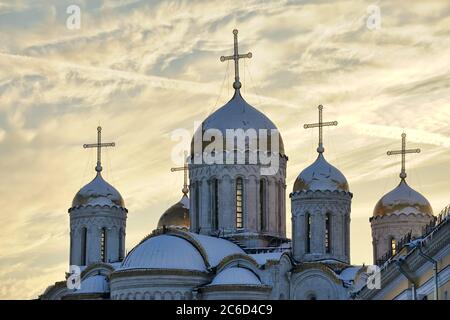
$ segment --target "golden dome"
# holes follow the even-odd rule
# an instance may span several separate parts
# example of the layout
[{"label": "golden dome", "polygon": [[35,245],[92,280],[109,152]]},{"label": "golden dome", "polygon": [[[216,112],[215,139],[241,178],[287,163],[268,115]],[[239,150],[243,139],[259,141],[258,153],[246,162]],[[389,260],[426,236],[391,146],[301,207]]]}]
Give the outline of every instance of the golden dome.
[{"label": "golden dome", "polygon": [[399,185],[380,199],[374,208],[373,217],[381,216],[405,214],[419,214],[433,216],[433,211],[431,206],[427,199],[408,185],[404,179],[402,179]]},{"label": "golden dome", "polygon": [[164,226],[172,226],[188,228],[190,227],[189,208],[189,198],[184,194],[180,201],[173,205],[163,213],[159,220],[158,224],[158,228],[162,228]]},{"label": "golden dome", "polygon": [[294,183],[293,192],[300,191],[327,191],[325,190],[334,191],[342,191],[349,192],[349,187],[346,178],[339,170],[326,161],[322,153],[319,154],[315,162],[303,170],[299,175]]},{"label": "golden dome", "polygon": [[74,198],[72,202],[72,207],[85,206],[89,205],[93,206],[98,205],[103,206],[105,205],[110,206],[114,206],[125,207],[124,201],[122,197],[118,191],[112,186],[104,180],[100,172],[98,172],[96,176],[93,180],[78,191]]}]

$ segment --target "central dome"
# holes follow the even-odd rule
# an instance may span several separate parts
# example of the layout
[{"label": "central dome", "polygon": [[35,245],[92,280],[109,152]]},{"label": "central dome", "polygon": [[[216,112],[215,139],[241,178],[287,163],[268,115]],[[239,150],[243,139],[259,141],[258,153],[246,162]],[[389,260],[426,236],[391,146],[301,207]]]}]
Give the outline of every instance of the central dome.
[{"label": "central dome", "polygon": [[342,191],[349,192],[349,187],[346,178],[339,170],[326,161],[322,153],[320,153],[314,163],[309,166],[301,172],[294,183],[293,192],[300,191]]},{"label": "central dome", "polygon": [[78,191],[74,198],[72,202],[72,207],[85,206],[91,205],[92,206],[98,205],[103,206],[103,205],[125,207],[124,201],[122,197],[118,191],[111,185],[104,180],[100,172],[98,172],[96,176],[93,180]]},{"label": "central dome", "polygon": [[[246,150],[249,150],[249,146],[256,146],[258,151],[262,147],[263,147],[270,151],[271,141],[271,130],[278,130],[272,121],[262,113],[245,101],[241,95],[239,90],[236,90],[231,100],[209,116],[204,120],[201,126],[197,131],[192,140],[191,145],[191,155],[194,155],[195,150],[194,149],[194,139],[199,133],[198,130],[202,130],[201,135],[202,140],[206,130],[219,130],[224,138],[223,148],[227,149],[226,140],[227,129],[235,130],[237,129],[241,129],[245,131],[249,129],[255,129],[257,137],[255,142],[255,140],[250,141],[246,138]],[[263,143],[259,141],[259,129],[267,129],[267,148],[266,146],[266,142]],[[279,154],[284,155],[284,145],[280,134],[278,132],[279,138]],[[211,142],[209,141],[202,141],[202,152]]]},{"label": "central dome", "polygon": [[419,214],[433,216],[432,207],[426,198],[418,192],[411,188],[403,178],[399,185],[380,199],[374,208],[373,217],[382,216],[404,214]]}]

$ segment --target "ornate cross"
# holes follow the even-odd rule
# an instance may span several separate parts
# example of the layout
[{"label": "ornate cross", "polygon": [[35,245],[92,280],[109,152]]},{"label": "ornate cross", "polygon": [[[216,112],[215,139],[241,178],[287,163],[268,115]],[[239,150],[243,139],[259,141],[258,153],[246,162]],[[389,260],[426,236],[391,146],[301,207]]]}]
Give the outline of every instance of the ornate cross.
[{"label": "ornate cross", "polygon": [[102,143],[101,140],[101,131],[103,129],[99,126],[97,129],[97,143],[89,144],[84,144],[83,147],[86,148],[97,148],[97,164],[95,168],[96,172],[100,172],[102,171],[101,160],[101,148],[104,147],[112,147],[116,146],[114,142],[110,143]]},{"label": "ornate cross", "polygon": [[171,168],[171,172],[180,171],[184,171],[184,182],[182,192],[186,197],[189,191],[187,182],[188,176],[188,163],[187,152],[185,152],[185,161],[183,166],[181,167],[177,167]]},{"label": "ornate cross", "polygon": [[388,150],[387,155],[394,155],[401,154],[402,156],[402,166],[400,175],[399,175],[402,180],[404,180],[407,176],[405,168],[406,156],[407,153],[420,153],[422,149],[406,149],[406,134],[402,132],[401,138],[402,136],[402,148],[401,150],[389,151]]},{"label": "ornate cross", "polygon": [[238,40],[237,36],[238,34],[238,30],[234,28],[233,32],[234,36],[234,54],[230,56],[221,56],[219,60],[223,62],[227,60],[234,60],[235,70],[235,80],[233,84],[233,88],[237,90],[241,88],[241,84],[239,78],[239,59],[244,58],[251,58],[253,53],[249,52],[246,54],[239,54],[238,49]]},{"label": "ornate cross", "polygon": [[318,127],[319,129],[319,144],[317,150],[318,153],[322,153],[324,152],[323,141],[323,137],[322,128],[326,126],[335,126],[339,123],[337,121],[325,122],[323,122],[322,118],[322,114],[323,106],[319,104],[318,108],[319,112],[319,122],[317,123],[309,124],[305,124],[304,127],[305,129]]}]

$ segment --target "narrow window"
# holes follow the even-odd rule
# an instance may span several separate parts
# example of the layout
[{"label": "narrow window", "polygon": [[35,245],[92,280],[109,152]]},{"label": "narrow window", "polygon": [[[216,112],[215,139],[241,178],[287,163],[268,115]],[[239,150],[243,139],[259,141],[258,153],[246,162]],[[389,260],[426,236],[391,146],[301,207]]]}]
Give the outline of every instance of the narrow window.
[{"label": "narrow window", "polygon": [[122,261],[123,257],[123,253],[122,255],[123,249],[123,230],[121,227],[119,230],[119,251],[118,255],[119,261]]},{"label": "narrow window", "polygon": [[263,179],[261,179],[260,182],[260,230],[263,231],[266,229],[265,222],[266,212],[266,181]]},{"label": "narrow window", "polygon": [[306,215],[306,253],[310,253],[311,247],[311,216],[308,212]]},{"label": "narrow window", "polygon": [[81,259],[80,264],[82,265],[86,265],[87,255],[87,228],[84,227],[82,230],[81,235]]},{"label": "narrow window", "polygon": [[106,236],[107,238],[106,228],[102,228],[101,235],[101,261],[103,262],[107,262],[106,259]]},{"label": "narrow window", "polygon": [[195,185],[195,224],[197,227],[197,232],[201,231],[200,230],[200,190],[199,184],[198,181]]},{"label": "narrow window", "polygon": [[242,178],[237,178],[236,181],[236,228],[239,228],[237,229],[243,228],[243,182]]},{"label": "narrow window", "polygon": [[218,188],[218,181],[219,180],[215,179],[213,181],[213,202],[214,222],[214,228],[216,231],[219,227],[219,215]]},{"label": "narrow window", "polygon": [[390,242],[390,246],[392,255],[395,255],[396,253],[397,245],[396,247],[396,242],[394,237],[391,237]]},{"label": "narrow window", "polygon": [[325,245],[326,253],[330,253],[331,251],[331,217],[329,213],[327,213],[325,219]]}]

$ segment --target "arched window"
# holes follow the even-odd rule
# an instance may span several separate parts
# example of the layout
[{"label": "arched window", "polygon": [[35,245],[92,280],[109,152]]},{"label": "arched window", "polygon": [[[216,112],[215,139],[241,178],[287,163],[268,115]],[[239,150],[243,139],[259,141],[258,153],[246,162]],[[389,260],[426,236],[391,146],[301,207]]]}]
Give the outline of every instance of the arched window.
[{"label": "arched window", "polygon": [[306,253],[310,253],[311,249],[311,225],[312,219],[311,221],[311,216],[308,212],[306,215],[306,234],[305,232],[306,240]]},{"label": "arched window", "polygon": [[87,229],[85,226],[81,231],[81,258],[80,265],[86,265],[87,259]]},{"label": "arched window", "polygon": [[265,221],[266,217],[266,182],[263,178],[260,181],[260,198],[259,196],[260,202],[259,214],[260,226],[260,230],[263,231],[266,229]]},{"label": "arched window", "polygon": [[106,259],[106,249],[107,233],[106,228],[102,228],[101,233],[101,261],[103,262],[107,262]]},{"label": "arched window", "polygon": [[236,228],[240,229],[243,228],[243,204],[244,206],[243,199],[243,179],[241,178],[237,178],[236,181]]},{"label": "arched window", "polygon": [[196,182],[195,185],[195,225],[198,233],[200,230],[200,189],[199,182]]},{"label": "arched window", "polygon": [[218,189],[218,179],[214,178],[212,181],[211,190],[212,188],[212,212],[213,224],[213,228],[218,231],[219,225],[219,208]]},{"label": "arched window", "polygon": [[392,255],[395,255],[396,254],[397,244],[396,246],[396,241],[394,237],[391,237],[390,240],[390,248]]},{"label": "arched window", "polygon": [[330,253],[331,251],[331,217],[330,213],[327,213],[325,217],[325,249],[326,253]]}]

